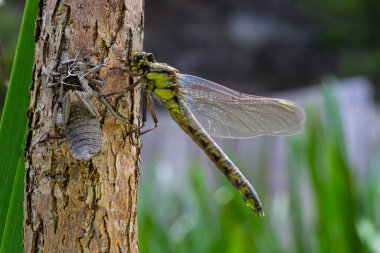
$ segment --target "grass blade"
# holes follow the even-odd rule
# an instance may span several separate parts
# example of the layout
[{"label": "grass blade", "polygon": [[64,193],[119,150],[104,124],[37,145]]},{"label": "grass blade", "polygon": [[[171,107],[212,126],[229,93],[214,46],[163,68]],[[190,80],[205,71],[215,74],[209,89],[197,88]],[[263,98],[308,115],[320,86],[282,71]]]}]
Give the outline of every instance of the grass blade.
[{"label": "grass blade", "polygon": [[[33,0],[26,1],[23,19],[11,75],[8,93],[6,99],[0,125],[0,192],[1,196],[0,215],[0,233],[1,243],[6,238],[13,238],[13,243],[17,243],[21,245],[22,239],[20,232],[22,231],[22,209],[23,194],[23,186],[18,182],[23,181],[24,168],[23,163],[23,158],[24,135],[26,131],[27,118],[26,113],[29,101],[28,97],[29,91],[29,84],[31,83],[34,54],[34,37],[35,23],[37,11],[38,1]],[[17,212],[21,215],[17,219],[21,220],[7,220],[7,217],[17,218],[7,214],[10,211]],[[16,251],[1,246],[1,252],[14,252]],[[5,224],[10,224],[10,228],[5,229]],[[5,236],[4,231],[11,233]],[[10,203],[15,206],[10,207]],[[16,175],[21,178],[15,178]],[[17,231],[15,235],[12,234]]]},{"label": "grass blade", "polygon": [[12,192],[8,210],[6,220],[2,242],[0,252],[22,252],[23,250],[22,244],[23,218],[23,200],[24,178],[24,159],[20,158],[18,163]]}]

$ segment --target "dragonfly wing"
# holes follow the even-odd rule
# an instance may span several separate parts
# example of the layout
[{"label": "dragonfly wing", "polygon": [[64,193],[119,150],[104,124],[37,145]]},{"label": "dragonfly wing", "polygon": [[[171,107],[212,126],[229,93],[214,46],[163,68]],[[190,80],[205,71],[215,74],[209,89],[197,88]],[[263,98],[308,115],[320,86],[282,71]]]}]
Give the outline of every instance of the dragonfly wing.
[{"label": "dragonfly wing", "polygon": [[177,83],[180,97],[185,101],[191,111],[202,126],[211,136],[227,138],[249,138],[262,135],[289,135],[299,132],[303,127],[306,117],[304,110],[293,102],[282,99],[277,99],[255,96],[241,93],[220,85],[201,78],[189,75],[179,74]]}]

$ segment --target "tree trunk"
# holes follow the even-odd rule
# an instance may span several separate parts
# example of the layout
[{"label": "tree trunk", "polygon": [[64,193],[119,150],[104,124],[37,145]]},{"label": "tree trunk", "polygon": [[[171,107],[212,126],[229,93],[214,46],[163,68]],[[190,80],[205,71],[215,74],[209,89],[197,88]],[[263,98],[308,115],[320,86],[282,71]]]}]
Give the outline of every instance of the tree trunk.
[{"label": "tree trunk", "polygon": [[[103,138],[101,151],[88,162],[77,161],[71,155],[68,144],[57,130],[53,131],[59,138],[50,137],[46,140],[33,144],[43,133],[48,131],[52,123],[52,111],[57,99],[57,89],[46,88],[47,81],[46,70],[54,70],[66,59],[78,57],[79,61],[83,56],[95,65],[102,63],[107,66],[100,69],[100,77],[106,81],[101,90],[105,93],[118,91],[130,84],[132,79],[122,70],[132,53],[142,48],[143,16],[144,0],[110,0],[106,1],[96,0],[89,1],[67,0],[40,0],[35,39],[35,60],[33,72],[33,79],[30,92],[31,100],[28,112],[29,122],[27,140],[25,151],[26,165],[24,211],[24,252],[138,252],[137,221],[137,187],[139,171],[140,140],[137,134],[125,134],[132,129],[106,112],[104,105],[93,99],[101,115],[101,125]],[[139,91],[135,91],[113,100],[111,104],[134,125],[139,124]]]}]

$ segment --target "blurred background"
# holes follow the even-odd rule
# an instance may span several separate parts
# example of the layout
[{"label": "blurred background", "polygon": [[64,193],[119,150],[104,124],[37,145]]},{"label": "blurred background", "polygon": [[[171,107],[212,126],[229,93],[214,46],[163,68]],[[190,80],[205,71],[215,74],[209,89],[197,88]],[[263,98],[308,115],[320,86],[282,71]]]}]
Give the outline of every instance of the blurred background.
[{"label": "blurred background", "polygon": [[[266,214],[261,220],[246,206],[240,196],[189,138],[170,118],[162,106],[157,103],[159,129],[142,137],[143,147],[139,202],[139,232],[141,252],[364,252],[380,252],[380,222],[379,218],[380,176],[380,121],[378,103],[380,83],[380,0],[336,0],[332,1],[306,0],[261,1],[257,0],[214,0],[210,1],[188,0],[146,0],[144,49],[155,54],[157,59],[176,67],[183,72],[203,77],[245,93],[290,99],[302,105],[307,111],[308,119],[303,133],[289,137],[263,137],[245,140],[216,140],[252,183],[260,195]],[[3,104],[23,10],[23,1],[0,1],[0,112]]]}]

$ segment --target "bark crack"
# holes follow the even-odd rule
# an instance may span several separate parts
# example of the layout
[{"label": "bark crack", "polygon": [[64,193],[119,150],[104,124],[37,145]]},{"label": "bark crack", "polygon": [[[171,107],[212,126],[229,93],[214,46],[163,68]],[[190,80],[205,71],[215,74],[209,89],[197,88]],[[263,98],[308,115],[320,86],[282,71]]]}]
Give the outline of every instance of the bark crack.
[{"label": "bark crack", "polygon": [[[70,43],[70,38],[65,36],[70,34],[68,33],[66,33],[66,29],[70,29],[69,23],[71,16],[71,6],[69,5],[63,5],[66,7],[66,11],[63,21],[62,19],[61,29],[59,32],[59,41],[57,51],[57,56],[60,56],[64,46],[68,47],[68,46]],[[57,61],[57,65],[54,67],[57,68],[58,66],[58,61],[60,58],[61,57],[56,57]]]},{"label": "bark crack", "polygon": [[103,216],[100,226],[100,230],[101,248],[101,252],[110,252],[110,236],[107,229],[107,215]]},{"label": "bark crack", "polygon": [[37,227],[33,232],[33,245],[32,252],[34,253],[43,252],[44,240],[43,226],[43,222],[41,218],[39,219],[39,223]]},{"label": "bark crack", "polygon": [[126,61],[129,65],[130,61],[130,60],[132,56],[132,48],[133,50],[132,46],[133,40],[132,42],[133,38],[132,29],[133,28],[129,27],[128,26],[127,35],[128,33],[127,38],[125,46],[127,49]]},{"label": "bark crack", "polygon": [[[96,230],[97,225],[96,218],[97,214],[99,214],[99,208],[98,203],[101,197],[101,195],[97,189],[100,184],[99,179],[99,174],[94,165],[90,162],[87,169],[83,167],[82,176],[86,186],[85,191],[85,198],[83,199],[85,203],[85,217],[83,222],[81,226],[83,231],[83,236],[78,238],[82,249],[90,249],[90,245],[94,238],[102,238],[102,236],[96,234],[100,232]],[[98,242],[101,249],[103,246],[104,242]]]},{"label": "bark crack", "polygon": [[116,24],[116,28],[115,26],[114,30],[112,37],[111,35],[110,46],[114,44],[119,33],[124,26],[125,14],[126,6],[124,2],[124,0],[118,0],[116,4],[116,11],[115,11],[117,19]]},{"label": "bark crack", "polygon": [[36,20],[36,27],[34,37],[35,42],[36,44],[39,39],[42,31],[43,9],[44,11],[45,9],[44,7],[45,1],[40,0],[38,5],[38,12]]},{"label": "bark crack", "polygon": [[[130,228],[132,217],[135,215],[131,212],[129,216],[128,217],[126,225],[127,226],[126,229],[127,245],[128,252],[132,252],[131,249],[131,244],[129,243],[131,240],[131,238],[133,238],[130,232]],[[133,198],[132,189],[130,184],[133,177],[131,175],[128,180],[128,210],[132,210],[131,207],[132,209]]]},{"label": "bark crack", "polygon": [[51,15],[51,20],[52,24],[51,22],[52,26],[54,23],[53,23],[55,19],[55,17],[57,13],[58,8],[62,5],[61,4],[62,0],[56,0],[53,10],[52,14]]},{"label": "bark crack", "polygon": [[93,28],[92,41],[93,46],[94,44],[95,46],[98,38],[99,33],[98,35],[98,19],[97,21],[96,19],[95,24]]},{"label": "bark crack", "polygon": [[[58,225],[59,217],[57,204],[58,200],[55,193],[57,184],[56,176],[57,165],[55,160],[52,160],[51,167],[50,165],[50,170],[46,172],[45,177],[45,179],[51,182],[50,192],[50,196],[49,196],[51,201],[50,205],[51,211],[50,209],[52,224],[53,222],[53,230],[55,234],[57,233],[57,229]],[[53,154],[52,154],[54,157],[54,152],[52,149]]]}]

